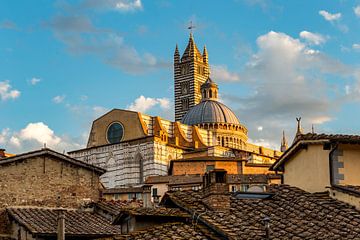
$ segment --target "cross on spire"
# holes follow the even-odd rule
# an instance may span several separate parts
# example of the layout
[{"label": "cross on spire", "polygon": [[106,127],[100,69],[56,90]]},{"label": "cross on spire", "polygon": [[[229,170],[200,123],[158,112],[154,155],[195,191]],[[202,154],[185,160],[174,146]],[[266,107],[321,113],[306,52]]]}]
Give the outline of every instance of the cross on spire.
[{"label": "cross on spire", "polygon": [[190,21],[190,22],[190,26],[189,24],[188,28],[190,31],[191,34],[193,30],[193,29],[196,28],[195,24],[194,26],[192,21]]}]

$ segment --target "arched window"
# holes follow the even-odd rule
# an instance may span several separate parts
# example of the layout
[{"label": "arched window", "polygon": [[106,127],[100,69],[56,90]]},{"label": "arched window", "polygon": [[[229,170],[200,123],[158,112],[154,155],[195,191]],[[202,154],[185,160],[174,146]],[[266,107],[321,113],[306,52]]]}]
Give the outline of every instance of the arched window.
[{"label": "arched window", "polygon": [[209,97],[212,98],[212,90],[209,90]]}]

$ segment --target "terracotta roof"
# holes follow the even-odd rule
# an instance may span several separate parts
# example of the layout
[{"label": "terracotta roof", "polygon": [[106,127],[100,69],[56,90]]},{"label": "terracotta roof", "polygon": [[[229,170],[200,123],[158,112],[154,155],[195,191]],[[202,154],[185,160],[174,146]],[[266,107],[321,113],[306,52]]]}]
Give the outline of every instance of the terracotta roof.
[{"label": "terracotta roof", "polygon": [[[97,236],[111,236],[115,234],[122,234],[119,226],[112,225],[111,222],[97,214],[89,212],[70,209],[65,209],[65,223],[66,227],[65,234],[68,236],[90,236],[88,235]],[[7,208],[8,215],[18,223],[23,226],[34,235],[55,235],[57,232],[57,219],[58,213],[56,209],[52,208],[17,207]]]},{"label": "terracotta roof", "polygon": [[122,211],[125,209],[132,208],[141,207],[143,206],[143,202],[140,200],[113,200],[107,201],[103,200],[96,203],[95,202],[95,207],[103,210],[108,212],[113,215],[117,215]]},{"label": "terracotta roof", "polygon": [[17,155],[15,155],[11,157],[4,158],[0,160],[0,165],[11,163],[16,161],[20,161],[31,158],[41,156],[48,155],[66,162],[76,165],[80,167],[86,168],[95,172],[99,174],[102,174],[106,172],[106,170],[96,166],[87,163],[82,161],[77,160],[66,155],[57,152],[47,148],[42,149],[25,153]]},{"label": "terracotta roof", "polygon": [[214,211],[209,209],[202,201],[203,195],[203,191],[186,191],[168,192],[164,197],[162,201],[163,205],[176,205],[192,214],[198,216],[199,222],[215,230],[220,234],[229,239],[263,239],[265,236],[265,229],[263,221],[265,217],[270,217],[270,238],[275,239],[360,239],[360,212],[353,207],[349,205],[329,197],[327,192],[321,193],[309,193],[297,188],[286,185],[270,185],[268,190],[272,193],[269,199],[261,199],[259,198],[251,199],[231,197],[231,208],[224,211]]},{"label": "terracotta roof", "polygon": [[312,133],[309,133],[305,134],[301,134],[297,139],[297,141],[304,140],[326,140],[339,142],[348,143],[360,143],[360,135],[356,135],[336,134],[320,134]]},{"label": "terracotta roof", "polygon": [[[202,184],[203,182],[202,176],[198,174],[193,174],[191,175],[183,175],[161,176],[151,176],[146,179],[146,183],[152,184],[163,183],[168,183],[169,185],[196,184]],[[280,179],[282,175],[274,174],[228,174],[227,177],[228,183],[233,184],[240,183],[244,184],[249,183],[249,184],[254,183],[268,183],[268,179]]]},{"label": "terracotta roof", "polygon": [[[124,193],[140,193],[144,192],[144,188],[142,186],[140,187],[131,187],[115,188],[110,188],[104,189],[103,188],[102,193],[107,194]],[[147,185],[150,187],[151,187],[151,185]]]},{"label": "terracotta roof", "polygon": [[294,142],[281,156],[270,168],[270,170],[278,170],[278,168],[284,164],[289,158],[299,150],[303,148],[305,144],[312,144],[333,143],[356,144],[360,144],[360,135],[356,135],[334,134],[326,134],[306,133],[308,134],[303,134],[297,135]]},{"label": "terracotta roof", "polygon": [[124,210],[120,213],[137,216],[161,216],[180,217],[189,217],[191,216],[187,213],[183,211],[178,208],[167,208],[163,207],[149,208],[141,207],[139,208],[133,208]]},{"label": "terracotta roof", "polygon": [[174,239],[179,240],[198,240],[215,239],[219,239],[214,233],[210,232],[205,228],[201,225],[194,226],[186,223],[175,222],[177,223],[171,223],[163,224],[159,226],[141,231],[131,233],[131,234],[119,236],[116,236],[112,239],[121,240],[135,240],[139,239],[144,240],[170,240]]}]

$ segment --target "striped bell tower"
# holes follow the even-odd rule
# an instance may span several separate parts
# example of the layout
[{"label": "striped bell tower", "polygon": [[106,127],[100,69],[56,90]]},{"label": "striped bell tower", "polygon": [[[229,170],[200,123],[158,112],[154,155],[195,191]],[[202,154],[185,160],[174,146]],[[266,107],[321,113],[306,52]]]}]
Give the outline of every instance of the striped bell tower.
[{"label": "striped bell tower", "polygon": [[174,80],[175,114],[175,121],[180,121],[189,109],[197,104],[201,101],[201,95],[200,88],[202,84],[206,81],[209,76],[210,72],[208,61],[208,55],[206,47],[204,46],[203,54],[201,54],[196,45],[194,41],[192,33],[190,33],[189,41],[187,46],[181,58],[179,52],[177,44],[176,46],[174,56]]}]

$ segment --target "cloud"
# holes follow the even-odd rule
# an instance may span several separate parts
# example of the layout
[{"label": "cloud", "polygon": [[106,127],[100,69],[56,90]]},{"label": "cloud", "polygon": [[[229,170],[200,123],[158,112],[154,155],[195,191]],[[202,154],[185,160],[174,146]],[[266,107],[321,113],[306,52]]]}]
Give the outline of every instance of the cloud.
[{"label": "cloud", "polygon": [[0,25],[0,29],[18,30],[18,29],[17,25],[13,22],[9,20],[5,20],[1,22]]},{"label": "cloud", "polygon": [[160,68],[171,68],[171,63],[159,59],[149,52],[139,53],[134,47],[127,43],[125,41],[124,37],[118,33],[108,29],[98,28],[92,24],[91,19],[84,15],[70,16],[63,14],[65,15],[56,16],[45,25],[51,28],[56,38],[63,43],[71,54],[80,55],[90,54],[99,57],[103,62],[130,74],[142,74]]},{"label": "cloud", "polygon": [[360,50],[360,44],[358,43],[356,43],[352,45],[352,48],[355,50]]},{"label": "cloud", "polygon": [[341,31],[341,32],[346,33],[350,30],[349,29],[347,25],[341,23],[340,20],[343,14],[339,13],[332,14],[324,10],[320,10],[322,11],[319,11],[319,14],[324,17],[325,20],[329,22]]},{"label": "cloud", "polygon": [[28,123],[25,128],[24,128],[19,131],[12,131],[8,128],[3,129],[0,134],[0,143],[4,145],[8,150],[10,152],[23,152],[41,148],[46,144],[47,147],[54,149],[58,151],[77,149],[83,147],[84,139],[72,139],[66,136],[57,136],[53,130],[43,122],[35,122],[33,123]]},{"label": "cloud", "polygon": [[63,102],[66,97],[65,95],[60,95],[53,97],[52,101],[57,104],[59,104]]},{"label": "cloud", "polygon": [[134,102],[127,106],[127,110],[128,109],[132,111],[136,111],[144,113],[153,108],[156,106],[160,106],[161,109],[170,109],[170,100],[166,98],[155,98],[145,97],[142,95],[136,99],[135,100]]},{"label": "cloud", "polygon": [[10,129],[9,128],[5,128],[1,130],[0,135],[0,144],[2,144],[2,145],[6,143],[8,136],[10,132]]},{"label": "cloud", "polygon": [[31,85],[35,85],[41,81],[41,79],[39,78],[34,77],[28,81]]},{"label": "cloud", "polygon": [[338,13],[332,14],[324,10],[320,10],[319,13],[322,17],[323,16],[326,21],[330,21],[330,22],[339,20],[341,18],[342,14],[340,13]]},{"label": "cloud", "polygon": [[[258,37],[256,42],[258,49],[247,62],[243,71],[239,73],[241,77],[241,84],[249,87],[249,94],[243,96],[228,94],[222,94],[222,98],[232,107],[249,130],[250,138],[255,142],[263,142],[272,146],[279,145],[282,130],[293,129],[295,133],[296,125],[295,117],[302,116],[304,126],[311,126],[311,124],[321,124],[333,120],[333,116],[339,108],[343,96],[337,96],[337,86],[330,86],[326,79],[330,76],[335,76],[340,79],[353,77],[354,73],[352,68],[329,56],[317,50],[310,48],[308,44],[300,39],[294,38],[284,33],[272,31]],[[267,126],[261,129],[259,132],[259,126]],[[340,89],[343,93],[343,85]]]},{"label": "cloud", "polygon": [[360,17],[360,5],[357,5],[357,6],[353,8],[354,12],[357,17]]},{"label": "cloud", "polygon": [[230,72],[225,65],[212,65],[211,68],[211,77],[216,81],[223,81],[228,82],[239,81],[240,79],[240,78],[239,74],[234,72]]},{"label": "cloud", "polygon": [[19,97],[21,93],[17,90],[12,90],[12,86],[11,86],[9,81],[7,80],[0,82],[0,97],[2,101],[5,101],[9,99],[15,99]]},{"label": "cloud", "polygon": [[91,20],[88,17],[84,16],[69,16],[60,15],[53,17],[51,21],[44,25],[51,27],[50,28],[54,29],[58,32],[68,32],[66,33],[77,32],[83,33],[90,32],[94,32],[98,31],[92,24]]},{"label": "cloud", "polygon": [[131,12],[138,11],[143,9],[143,6],[141,0],[86,0],[80,4],[79,7],[81,9],[88,9],[105,10],[125,12]]},{"label": "cloud", "polygon": [[326,38],[320,34],[316,33],[314,33],[307,31],[303,31],[299,33],[300,37],[304,39],[310,43],[311,44],[316,45],[320,45],[326,42]]}]

